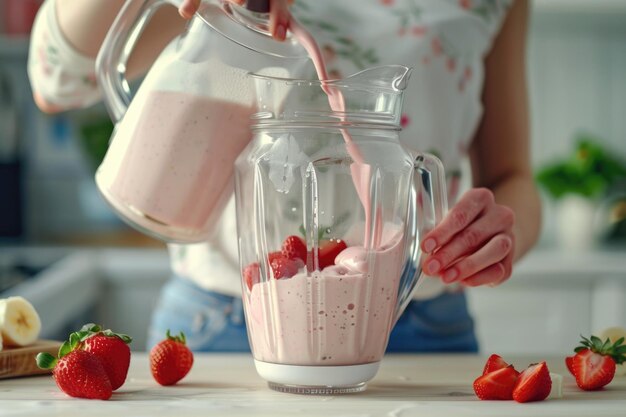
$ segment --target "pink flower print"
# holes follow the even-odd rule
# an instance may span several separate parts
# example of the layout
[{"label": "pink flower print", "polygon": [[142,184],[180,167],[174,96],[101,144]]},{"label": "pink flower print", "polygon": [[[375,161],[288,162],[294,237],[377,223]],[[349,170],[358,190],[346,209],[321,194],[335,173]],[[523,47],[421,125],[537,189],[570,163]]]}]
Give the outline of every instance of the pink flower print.
[{"label": "pink flower print", "polygon": [[93,73],[84,77],[83,80],[84,84],[85,84],[93,88],[96,88],[97,86],[97,81],[95,73]]},{"label": "pink flower print", "polygon": [[395,0],[379,0],[381,4],[386,5],[384,6],[389,6],[393,5]]},{"label": "pink flower print", "polygon": [[441,40],[437,37],[436,37],[432,39],[431,44],[432,50],[434,55],[436,56],[440,55],[443,51],[443,46],[442,48]]},{"label": "pink flower print", "polygon": [[322,47],[322,54],[324,59],[326,63],[331,63],[335,60],[336,56],[336,53],[332,45],[327,44]]},{"label": "pink flower print", "polygon": [[426,55],[424,56],[423,56],[421,60],[422,64],[426,66],[427,65],[430,63],[430,57]]},{"label": "pink flower print", "polygon": [[458,87],[459,92],[464,92],[465,88],[465,79],[461,79],[459,82]]},{"label": "pink flower print", "polygon": [[400,124],[402,128],[403,128],[407,127],[410,123],[410,119],[407,114],[402,114],[400,120]]},{"label": "pink flower print", "polygon": [[427,31],[426,27],[422,26],[414,26],[411,31],[413,36],[420,37],[424,36],[425,35]]},{"label": "pink flower print", "polygon": [[331,80],[337,80],[342,79],[342,74],[339,70],[335,69],[331,69],[328,71],[328,75]]},{"label": "pink flower print", "polygon": [[472,69],[472,68],[468,66],[466,67],[465,67],[463,76],[465,80],[470,80],[473,74]]},{"label": "pink flower print", "polygon": [[456,60],[453,58],[449,57],[446,62],[446,66],[448,70],[449,71],[453,73],[456,69]]},{"label": "pink flower print", "polygon": [[401,37],[406,35],[407,31],[406,27],[400,27],[398,30],[398,36],[400,36]]},{"label": "pink flower print", "polygon": [[459,4],[461,8],[468,10],[472,8],[472,1],[470,0],[459,0]]}]

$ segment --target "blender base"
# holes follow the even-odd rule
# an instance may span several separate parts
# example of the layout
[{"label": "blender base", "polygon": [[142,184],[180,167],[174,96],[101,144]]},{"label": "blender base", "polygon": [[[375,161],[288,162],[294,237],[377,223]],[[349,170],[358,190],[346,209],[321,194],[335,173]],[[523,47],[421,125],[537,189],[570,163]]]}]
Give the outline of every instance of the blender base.
[{"label": "blender base", "polygon": [[363,392],[367,387],[366,382],[375,376],[380,366],[380,362],[357,365],[335,366],[309,366],[276,364],[254,360],[255,366],[259,375],[267,381],[270,389],[281,392],[311,395],[331,395]]}]

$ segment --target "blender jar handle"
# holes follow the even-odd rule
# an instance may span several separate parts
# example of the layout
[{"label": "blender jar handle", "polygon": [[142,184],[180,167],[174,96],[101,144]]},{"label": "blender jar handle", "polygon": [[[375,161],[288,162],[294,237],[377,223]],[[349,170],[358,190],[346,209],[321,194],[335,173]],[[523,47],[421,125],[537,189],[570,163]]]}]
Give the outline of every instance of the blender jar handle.
[{"label": "blender jar handle", "polygon": [[414,180],[409,199],[406,229],[409,256],[401,277],[398,296],[396,320],[398,319],[410,301],[412,295],[421,277],[423,271],[421,266],[423,254],[420,245],[423,236],[437,225],[444,217],[448,209],[445,174],[442,162],[436,157],[430,154],[420,153],[414,153]]},{"label": "blender jar handle", "polygon": [[127,61],[137,41],[153,13],[163,5],[168,4],[178,7],[182,4],[182,0],[144,0],[140,7],[136,7],[136,2],[128,0],[123,7],[113,23],[106,36],[96,60],[97,76],[99,84],[104,94],[104,102],[114,123],[120,121],[126,112],[131,100],[131,94],[125,75]]}]

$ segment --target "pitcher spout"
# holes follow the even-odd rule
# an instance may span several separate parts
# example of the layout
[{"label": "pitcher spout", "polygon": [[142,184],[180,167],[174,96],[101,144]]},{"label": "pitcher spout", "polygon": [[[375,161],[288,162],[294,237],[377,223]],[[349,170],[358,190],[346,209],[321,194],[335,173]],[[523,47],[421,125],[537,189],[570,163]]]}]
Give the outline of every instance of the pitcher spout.
[{"label": "pitcher spout", "polygon": [[412,70],[413,69],[402,65],[387,65],[366,69],[354,74],[342,80],[342,83],[348,85],[361,85],[371,87],[386,88],[395,91],[402,91],[406,89]]}]

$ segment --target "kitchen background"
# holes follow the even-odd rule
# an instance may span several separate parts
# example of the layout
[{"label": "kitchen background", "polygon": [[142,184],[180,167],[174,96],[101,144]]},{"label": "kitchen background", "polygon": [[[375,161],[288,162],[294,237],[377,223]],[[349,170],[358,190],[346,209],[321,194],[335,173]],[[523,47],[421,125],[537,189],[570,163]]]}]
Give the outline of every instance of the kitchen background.
[{"label": "kitchen background", "polygon": [[[532,161],[544,194],[544,227],[539,246],[519,264],[513,278],[503,287],[470,290],[470,306],[477,320],[477,328],[483,351],[504,353],[565,352],[576,342],[579,335],[615,325],[626,327],[626,97],[626,0],[536,0],[533,6],[528,55],[530,97],[532,106]],[[134,336],[136,350],[144,349],[150,311],[169,272],[167,258],[163,245],[128,229],[108,209],[97,193],[92,176],[112,128],[102,106],[52,117],[40,113],[33,104],[26,74],[29,28],[39,0],[0,0],[0,297],[19,294],[30,299],[42,315],[45,337],[58,337],[89,319]]]}]

